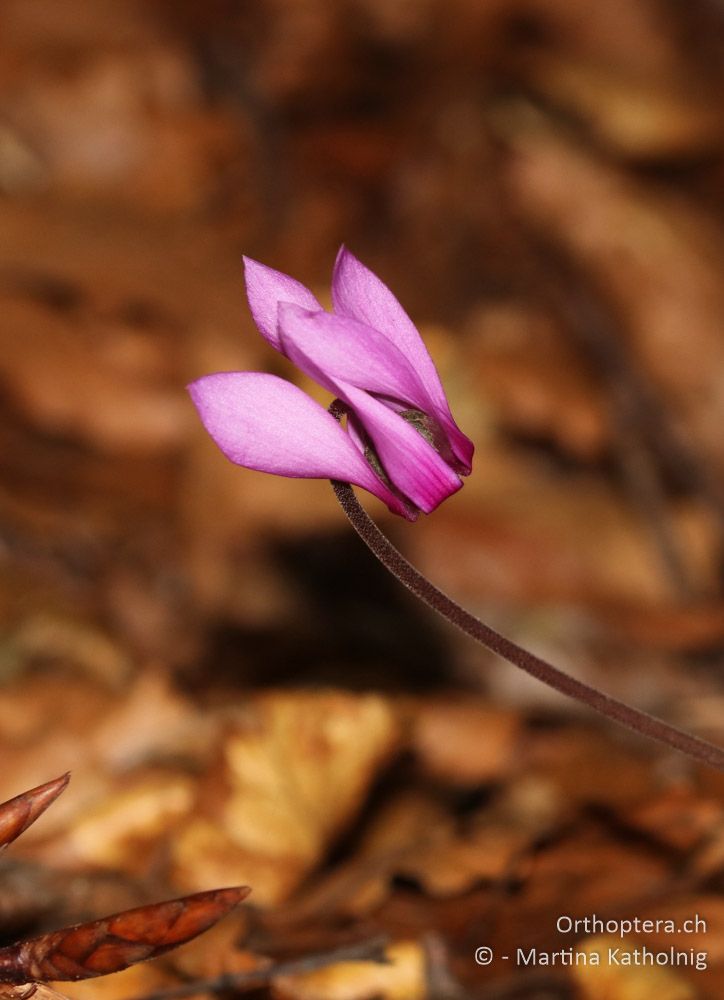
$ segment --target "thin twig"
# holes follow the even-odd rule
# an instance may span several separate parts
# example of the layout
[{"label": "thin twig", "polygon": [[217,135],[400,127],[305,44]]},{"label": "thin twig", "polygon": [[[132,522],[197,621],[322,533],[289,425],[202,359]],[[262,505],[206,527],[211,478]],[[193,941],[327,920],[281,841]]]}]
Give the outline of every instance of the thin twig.
[{"label": "thin twig", "polygon": [[305,973],[342,962],[353,961],[367,961],[379,964],[390,964],[384,952],[389,942],[388,936],[380,935],[370,939],[330,950],[272,964],[264,968],[242,972],[224,974],[212,979],[191,981],[182,985],[152,992],[133,1000],[177,1000],[203,993],[220,993],[228,991],[240,992],[258,988],[276,977]]},{"label": "thin twig", "polygon": [[332,480],[332,486],[345,514],[360,537],[385,567],[409,590],[448,621],[491,651],[558,692],[646,737],[657,741],[713,768],[724,771],[724,749],[678,729],[651,715],[628,705],[569,675],[521,647],[472,615],[434,585],[403,557],[362,508],[349,484]]}]

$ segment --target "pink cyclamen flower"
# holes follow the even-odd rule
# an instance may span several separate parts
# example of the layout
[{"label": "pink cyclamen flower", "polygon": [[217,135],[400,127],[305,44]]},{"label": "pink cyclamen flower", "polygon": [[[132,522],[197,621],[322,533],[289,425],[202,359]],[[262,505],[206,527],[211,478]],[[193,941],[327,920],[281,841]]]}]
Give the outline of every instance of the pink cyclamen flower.
[{"label": "pink cyclamen flower", "polygon": [[188,388],[206,429],[224,454],[233,462],[247,468],[296,478],[330,478],[362,487],[386,503],[391,511],[414,521],[418,511],[429,513],[462,486],[460,478],[470,473],[474,444],[457,428],[434,365],[415,326],[388,287],[343,247],[337,256],[332,281],[333,312],[324,310],[311,291],[293,278],[245,257],[246,290],[251,311],[261,335],[301,370],[344,403],[348,412],[346,428],[298,387],[274,375],[257,372],[226,372],[203,376]]}]

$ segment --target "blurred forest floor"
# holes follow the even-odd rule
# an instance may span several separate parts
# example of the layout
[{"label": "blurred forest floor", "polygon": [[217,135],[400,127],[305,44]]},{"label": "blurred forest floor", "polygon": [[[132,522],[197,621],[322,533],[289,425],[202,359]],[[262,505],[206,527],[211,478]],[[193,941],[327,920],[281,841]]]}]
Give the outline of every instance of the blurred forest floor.
[{"label": "blurred forest floor", "polygon": [[[74,998],[125,998],[228,971],[266,969],[274,995],[289,1000],[462,1000],[469,998],[719,999],[724,992],[724,779],[583,715],[437,623],[377,567],[348,530],[326,483],[279,480],[230,467],[202,431],[182,387],[201,373],[238,367],[290,373],[255,332],[244,302],[240,257],[244,252],[310,283],[325,301],[335,250],[343,241],[393,287],[419,326],[438,363],[460,426],[477,442],[476,469],[464,489],[422,524],[406,526],[373,509],[413,561],[472,610],[569,671],[709,739],[724,741],[724,4],[719,0],[259,0],[251,5],[227,0],[4,0],[0,8],[0,798],[73,769],[72,788],[3,860],[0,924],[4,938],[195,889],[248,882],[253,905],[168,961],[64,990]],[[518,968],[499,957],[520,947],[596,949],[596,937],[557,933],[557,916],[706,918],[708,931],[672,943],[708,952],[708,969]],[[282,976],[272,963],[370,940],[389,934],[391,964],[352,964]],[[668,949],[671,934],[625,941]],[[499,955],[489,967],[474,963],[481,944]]]}]

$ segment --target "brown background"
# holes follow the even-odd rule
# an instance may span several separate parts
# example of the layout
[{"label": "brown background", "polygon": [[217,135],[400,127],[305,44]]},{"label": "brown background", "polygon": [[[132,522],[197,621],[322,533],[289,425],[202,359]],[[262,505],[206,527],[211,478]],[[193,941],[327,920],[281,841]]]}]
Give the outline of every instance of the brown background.
[{"label": "brown background", "polygon": [[[552,948],[557,906],[659,914],[657,901],[721,921],[722,781],[594,721],[450,632],[401,593],[352,538],[326,483],[279,480],[228,466],[201,430],[183,385],[205,372],[241,367],[295,376],[254,331],[243,296],[242,252],[295,275],[327,301],[332,261],[342,241],[389,283],[418,324],[441,370],[457,420],[477,445],[474,475],[435,515],[409,527],[369,504],[407,554],[465,605],[559,665],[687,728],[721,741],[724,535],[724,8],[718,0],[447,0],[299,0],[136,2],[105,0],[4,0],[0,10],[0,726],[3,791],[9,795],[73,766],[74,784],[24,863],[83,873],[99,891],[73,903],[58,886],[40,906],[36,867],[25,889],[37,926],[112,905],[106,878],[177,891],[246,879],[271,913],[360,864],[356,887],[344,889],[358,934],[383,927],[418,950],[432,930],[447,949],[442,965],[471,991],[493,982],[496,996],[628,996],[629,984],[595,985],[564,971],[537,986],[500,964],[476,970],[473,944],[524,944],[533,922]],[[301,952],[334,942],[339,912],[325,902],[315,943],[269,927],[249,953]],[[719,996],[724,950],[709,929],[714,968],[671,986],[649,977],[656,996]],[[365,838],[378,822],[408,858],[389,862],[371,892]],[[432,858],[420,846],[420,830],[448,830]],[[284,791],[296,767],[302,795],[293,809]],[[10,900],[7,935],[26,920]],[[257,832],[239,834],[240,814]]]}]

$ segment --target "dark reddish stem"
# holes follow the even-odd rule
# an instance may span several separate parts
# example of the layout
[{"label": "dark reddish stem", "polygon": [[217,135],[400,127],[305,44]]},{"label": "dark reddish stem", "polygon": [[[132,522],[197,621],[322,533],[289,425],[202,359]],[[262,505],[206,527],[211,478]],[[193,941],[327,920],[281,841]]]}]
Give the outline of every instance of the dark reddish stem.
[{"label": "dark reddish stem", "polygon": [[403,585],[448,621],[491,651],[553,689],[644,736],[652,739],[719,770],[724,771],[724,749],[680,730],[659,719],[628,705],[569,675],[521,647],[472,615],[434,585],[403,557],[362,508],[349,484],[332,480],[332,486],[345,514],[360,537],[379,560]]}]

